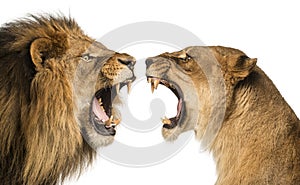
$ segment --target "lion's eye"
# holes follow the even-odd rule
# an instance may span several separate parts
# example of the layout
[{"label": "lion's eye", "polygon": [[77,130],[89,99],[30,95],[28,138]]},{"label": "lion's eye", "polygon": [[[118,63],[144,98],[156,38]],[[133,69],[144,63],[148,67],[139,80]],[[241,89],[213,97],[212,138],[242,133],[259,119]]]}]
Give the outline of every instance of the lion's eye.
[{"label": "lion's eye", "polygon": [[84,60],[86,62],[90,62],[91,60],[91,59],[90,55],[86,54],[87,55],[84,55],[81,57],[83,61]]}]

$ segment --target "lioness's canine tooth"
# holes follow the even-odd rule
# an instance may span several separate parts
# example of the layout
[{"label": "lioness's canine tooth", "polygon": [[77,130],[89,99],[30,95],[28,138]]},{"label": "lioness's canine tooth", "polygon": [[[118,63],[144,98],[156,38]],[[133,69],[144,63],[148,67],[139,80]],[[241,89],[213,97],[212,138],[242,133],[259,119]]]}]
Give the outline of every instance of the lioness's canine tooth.
[{"label": "lioness's canine tooth", "polygon": [[127,84],[127,93],[130,94],[132,82],[130,80]]},{"label": "lioness's canine tooth", "polygon": [[165,124],[171,124],[171,120],[166,117],[164,118],[162,118],[162,123]]},{"label": "lioness's canine tooth", "polygon": [[152,83],[151,81],[151,92],[153,93],[155,88],[154,85],[153,81]]},{"label": "lioness's canine tooth", "polygon": [[148,84],[149,82],[150,84],[152,80],[149,76],[147,79]]},{"label": "lioness's canine tooth", "polygon": [[154,87],[156,90],[158,86],[160,82],[160,80],[159,79],[155,79],[153,83],[154,83]]}]

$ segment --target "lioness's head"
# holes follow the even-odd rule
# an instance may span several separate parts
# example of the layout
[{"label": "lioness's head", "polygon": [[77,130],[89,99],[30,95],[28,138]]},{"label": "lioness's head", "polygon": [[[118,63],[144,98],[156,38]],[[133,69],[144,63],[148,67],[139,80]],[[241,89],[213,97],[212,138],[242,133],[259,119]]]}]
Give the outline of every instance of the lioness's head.
[{"label": "lioness's head", "polygon": [[177,113],[174,117],[162,119],[163,124],[162,133],[165,139],[170,140],[174,140],[183,132],[190,130],[195,130],[198,138],[201,138],[206,132],[216,132],[220,126],[215,125],[210,127],[209,131],[207,127],[209,123],[218,119],[213,117],[224,117],[227,115],[218,113],[223,105],[225,111],[227,111],[226,106],[230,105],[231,97],[233,92],[233,88],[238,82],[246,77],[252,70],[255,67],[256,59],[251,59],[242,52],[238,50],[219,46],[215,47],[197,47],[189,47],[177,52],[170,53],[166,52],[155,57],[151,57],[146,60],[147,69],[146,73],[148,80],[151,84],[152,91],[157,88],[158,84],[166,85],[178,98]]}]

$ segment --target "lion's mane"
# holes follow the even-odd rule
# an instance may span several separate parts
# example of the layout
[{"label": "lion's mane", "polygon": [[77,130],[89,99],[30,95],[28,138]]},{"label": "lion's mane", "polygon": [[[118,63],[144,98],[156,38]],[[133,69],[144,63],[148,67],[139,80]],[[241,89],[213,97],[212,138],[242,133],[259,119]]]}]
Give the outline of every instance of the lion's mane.
[{"label": "lion's mane", "polygon": [[74,118],[73,106],[72,89],[68,74],[64,74],[64,65],[61,65],[53,67],[49,66],[50,69],[37,74],[37,68],[33,63],[30,54],[30,46],[36,38],[48,38],[52,40],[47,55],[55,59],[62,55],[66,49],[73,49],[65,39],[68,36],[76,35],[79,37],[86,37],[73,19],[64,17],[41,16],[41,17],[32,16],[28,19],[24,19],[11,23],[6,24],[0,28],[0,130],[0,184],[56,184],[59,180],[63,180],[70,174],[76,174],[94,159],[94,151],[84,140],[81,135],[80,130]]}]

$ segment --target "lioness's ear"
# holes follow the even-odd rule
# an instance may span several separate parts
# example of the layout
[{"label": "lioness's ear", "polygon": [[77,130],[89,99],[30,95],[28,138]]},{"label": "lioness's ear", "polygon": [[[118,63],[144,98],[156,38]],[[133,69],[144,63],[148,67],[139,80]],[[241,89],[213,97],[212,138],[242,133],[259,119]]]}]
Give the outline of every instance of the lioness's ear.
[{"label": "lioness's ear", "polygon": [[232,59],[228,61],[228,70],[232,72],[232,75],[235,77],[244,78],[248,76],[251,73],[255,66],[257,62],[257,59],[255,58],[250,58],[245,55],[244,55],[237,58]]},{"label": "lioness's ear", "polygon": [[55,35],[48,38],[44,37],[35,39],[31,44],[30,49],[30,53],[32,61],[36,67],[42,67],[44,62],[48,59],[51,58],[58,57],[62,56],[69,47],[68,39],[67,38],[66,34],[55,34]]}]

